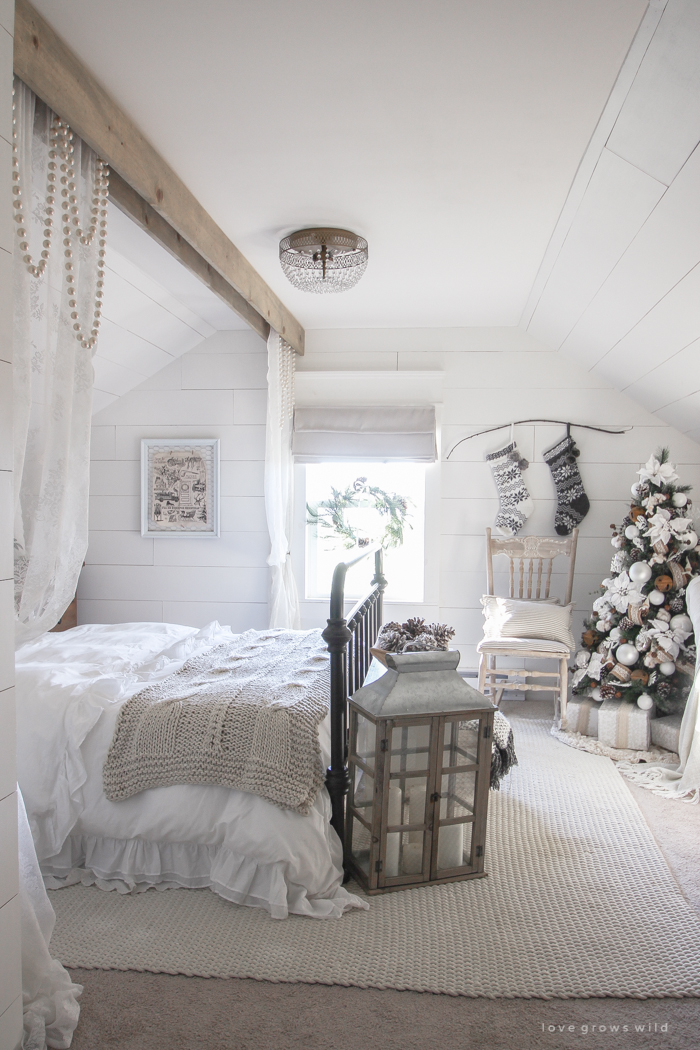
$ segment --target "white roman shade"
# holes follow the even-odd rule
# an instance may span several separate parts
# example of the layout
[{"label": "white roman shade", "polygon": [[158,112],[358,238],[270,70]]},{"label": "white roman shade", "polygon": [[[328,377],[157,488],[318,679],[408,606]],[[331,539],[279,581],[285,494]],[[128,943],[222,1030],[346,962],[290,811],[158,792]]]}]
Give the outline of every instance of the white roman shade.
[{"label": "white roman shade", "polygon": [[295,461],[302,463],[341,461],[392,460],[397,461],[434,462],[437,457],[435,409],[433,405],[411,406],[389,406],[365,405],[361,406],[296,406],[294,418],[293,449]]}]

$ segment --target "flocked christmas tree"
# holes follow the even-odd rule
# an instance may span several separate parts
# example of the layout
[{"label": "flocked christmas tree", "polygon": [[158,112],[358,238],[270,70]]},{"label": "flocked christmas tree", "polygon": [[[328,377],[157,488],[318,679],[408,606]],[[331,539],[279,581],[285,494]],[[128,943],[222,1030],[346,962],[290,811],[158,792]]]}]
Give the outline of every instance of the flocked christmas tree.
[{"label": "flocked christmas tree", "polygon": [[686,610],[686,587],[691,578],[700,572],[700,552],[691,514],[690,485],[679,485],[675,468],[669,461],[669,449],[660,449],[638,473],[640,480],[631,487],[633,498],[629,513],[615,530],[611,542],[616,551],[612,560],[610,577],[603,581],[600,597],[593,603],[593,616],[586,622],[582,640],[584,648],[577,653],[572,687],[575,693],[591,694],[597,699],[621,699],[636,703],[645,710],[656,704],[662,713],[682,710],[694,677],[696,653],[692,624]]}]

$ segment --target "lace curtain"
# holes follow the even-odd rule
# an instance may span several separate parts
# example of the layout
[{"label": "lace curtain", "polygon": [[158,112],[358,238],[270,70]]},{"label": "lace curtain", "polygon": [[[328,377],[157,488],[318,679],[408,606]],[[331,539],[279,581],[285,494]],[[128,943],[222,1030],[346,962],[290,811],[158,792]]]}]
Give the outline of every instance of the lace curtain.
[{"label": "lace curtain", "polygon": [[295,352],[276,332],[271,331],[268,340],[268,396],[266,430],[265,475],[265,504],[271,547],[268,563],[271,569],[270,627],[299,629],[301,625],[299,600],[291,562],[290,546],[293,520],[293,464],[291,443],[294,402],[294,380]]},{"label": "lace curtain", "polygon": [[106,218],[107,173],[97,156],[17,78],[14,99],[13,203],[15,224],[14,279],[15,601],[17,645],[22,644],[55,626],[72,599],[87,547],[90,430],[93,378],[92,357],[100,321]]},{"label": "lace curtain", "polygon": [[69,1048],[79,1017],[79,1005],[77,1001],[83,987],[73,983],[69,974],[58,960],[50,958],[49,945],[55,922],[55,913],[49,901],[41,874],[21,792],[18,786],[18,822],[20,927],[22,947],[23,1050],[44,1050],[47,1045],[52,1048]]}]

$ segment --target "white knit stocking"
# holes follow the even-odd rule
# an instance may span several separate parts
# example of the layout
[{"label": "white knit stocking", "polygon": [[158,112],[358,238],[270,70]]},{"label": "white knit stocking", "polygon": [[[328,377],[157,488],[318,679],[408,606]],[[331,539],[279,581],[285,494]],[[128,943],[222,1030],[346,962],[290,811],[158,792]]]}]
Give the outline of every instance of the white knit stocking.
[{"label": "white knit stocking", "polygon": [[524,483],[520,463],[527,465],[518,452],[513,440],[508,445],[485,456],[492,471],[499,498],[499,510],[495,520],[495,529],[504,536],[516,536],[534,509],[533,501]]}]

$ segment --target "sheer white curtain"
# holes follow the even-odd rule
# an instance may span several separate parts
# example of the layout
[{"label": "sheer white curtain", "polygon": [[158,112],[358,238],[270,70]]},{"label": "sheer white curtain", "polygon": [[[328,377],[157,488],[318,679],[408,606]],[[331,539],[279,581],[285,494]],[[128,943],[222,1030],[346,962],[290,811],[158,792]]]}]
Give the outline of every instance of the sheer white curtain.
[{"label": "sheer white curtain", "polygon": [[99,326],[106,222],[106,171],[93,152],[20,81],[15,79],[14,208],[15,213],[14,284],[15,594],[17,644],[22,644],[54,626],[72,600],[87,547],[90,428],[93,379],[91,358]]},{"label": "sheer white curtain", "polygon": [[268,391],[266,433],[265,478],[265,506],[272,551],[268,559],[271,570],[270,627],[299,629],[301,625],[298,593],[292,569],[290,546],[292,531],[294,494],[293,483],[293,463],[291,445],[294,399],[295,351],[272,329],[268,339]]},{"label": "sheer white curtain", "polygon": [[77,1001],[83,987],[73,983],[68,973],[58,960],[50,958],[49,945],[55,921],[55,914],[46,893],[21,793],[18,786],[19,893],[21,913],[20,924],[22,947],[22,985],[24,1020],[23,1050],[43,1050],[47,1046],[54,1048],[69,1048],[79,1017],[79,1005]]}]

